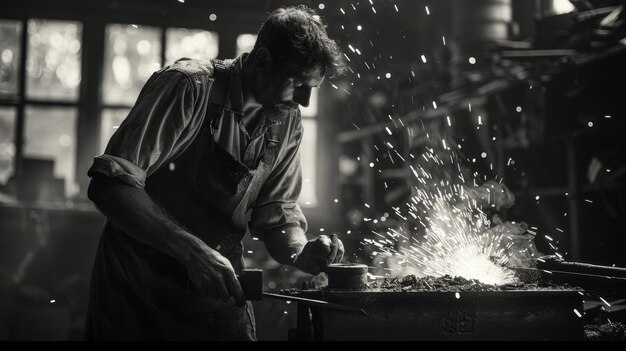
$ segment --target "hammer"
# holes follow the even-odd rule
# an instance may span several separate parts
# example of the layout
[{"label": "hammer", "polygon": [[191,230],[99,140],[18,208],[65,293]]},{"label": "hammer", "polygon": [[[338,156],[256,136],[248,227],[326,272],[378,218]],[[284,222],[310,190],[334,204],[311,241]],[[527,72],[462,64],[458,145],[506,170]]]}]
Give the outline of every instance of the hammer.
[{"label": "hammer", "polygon": [[262,270],[258,269],[243,269],[239,275],[238,278],[245,296],[246,300],[257,301],[262,299],[262,297],[298,302],[304,304],[312,306],[330,309],[347,311],[360,313],[368,317],[368,315],[364,310],[355,307],[306,298],[263,292],[262,289],[263,284],[262,279]]}]

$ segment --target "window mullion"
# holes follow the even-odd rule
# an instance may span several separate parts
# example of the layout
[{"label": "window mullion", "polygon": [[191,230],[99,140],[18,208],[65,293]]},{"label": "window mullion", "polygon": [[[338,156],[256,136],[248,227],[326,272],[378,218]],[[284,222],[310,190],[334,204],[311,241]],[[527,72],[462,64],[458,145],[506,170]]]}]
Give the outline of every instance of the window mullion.
[{"label": "window mullion", "polygon": [[20,41],[20,48],[19,79],[18,77],[19,84],[17,100],[18,101],[16,114],[15,137],[15,160],[14,175],[19,177],[23,175],[23,170],[22,166],[25,122],[25,106],[24,106],[26,86],[26,64],[28,52],[28,22],[26,18],[21,20],[22,25]]}]

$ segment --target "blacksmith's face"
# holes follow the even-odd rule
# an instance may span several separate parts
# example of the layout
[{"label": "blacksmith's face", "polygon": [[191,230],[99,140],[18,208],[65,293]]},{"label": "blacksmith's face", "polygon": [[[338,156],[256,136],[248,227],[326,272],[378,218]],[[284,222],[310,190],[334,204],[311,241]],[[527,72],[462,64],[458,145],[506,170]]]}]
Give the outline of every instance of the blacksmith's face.
[{"label": "blacksmith's face", "polygon": [[290,109],[295,110],[298,106],[307,107],[309,104],[312,89],[319,88],[324,78],[321,66],[317,66],[310,68],[303,68],[295,64],[288,64],[273,71],[270,87],[268,88],[269,97],[274,105],[280,109]]},{"label": "blacksmith's face", "polygon": [[259,73],[257,81],[257,98],[262,105],[267,109],[275,109],[287,112],[295,110],[300,106],[307,107],[309,104],[312,89],[318,88],[324,80],[324,73],[322,67],[319,65],[311,67],[302,67],[301,65],[291,62],[279,65],[269,57],[269,53],[264,52],[268,57],[260,65]]}]

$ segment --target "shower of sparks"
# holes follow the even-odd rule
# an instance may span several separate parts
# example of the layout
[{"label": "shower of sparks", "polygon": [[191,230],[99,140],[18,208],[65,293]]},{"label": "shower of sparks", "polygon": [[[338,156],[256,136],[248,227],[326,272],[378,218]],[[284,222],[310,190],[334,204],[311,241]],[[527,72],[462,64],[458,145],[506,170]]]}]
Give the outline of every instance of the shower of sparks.
[{"label": "shower of sparks", "polygon": [[600,300],[609,307],[611,307],[611,303],[610,305],[604,298],[600,297],[599,298]]},{"label": "shower of sparks", "polygon": [[[399,221],[408,225],[393,225],[385,229],[375,229],[370,237],[363,238],[361,243],[371,249],[371,256],[377,264],[387,264],[375,275],[368,273],[369,278],[374,279],[389,275],[400,276],[411,274],[418,276],[459,276],[489,284],[505,284],[515,282],[515,273],[504,266],[508,263],[514,263],[515,253],[521,252],[516,239],[500,231],[489,230],[492,226],[491,220],[481,208],[494,207],[492,200],[495,195],[487,193],[486,198],[477,199],[469,194],[480,182],[487,181],[474,172],[461,171],[464,162],[476,162],[476,159],[463,159],[454,152],[462,147],[450,137],[429,133],[422,122],[421,128],[407,120],[406,125],[395,112],[381,118],[389,117],[389,127],[384,127],[384,131],[390,136],[389,140],[372,146],[377,150],[386,153],[384,163],[382,158],[355,158],[365,167],[372,168],[371,173],[384,171],[386,161],[394,163],[410,161],[407,172],[412,179],[417,181],[412,189],[410,200],[382,216],[371,212],[370,205],[364,204],[371,216],[362,221],[373,223]],[[350,84],[356,89],[358,84],[363,81],[360,73],[368,73],[380,80],[391,79],[391,73],[385,73],[383,66],[385,58],[394,59],[385,52],[378,53],[378,57],[368,57],[370,51],[362,41],[353,41],[346,51],[352,58],[344,54],[347,61],[353,65],[350,70],[357,78]],[[433,148],[428,148],[420,154],[404,154],[401,142],[393,138],[401,134],[406,129],[410,138],[419,132],[432,142]],[[435,169],[451,165],[460,171],[449,180],[441,180],[425,166],[424,161],[433,164]],[[374,27],[346,23],[344,30],[365,34]],[[415,70],[396,71],[398,81],[407,77],[410,83],[417,77]],[[355,4],[368,13],[367,6],[376,14],[373,0],[369,0],[369,6],[362,2],[349,5],[356,11]],[[416,56],[425,64],[430,60],[433,65],[437,56],[426,57],[418,51]],[[437,102],[431,99],[419,104],[423,111],[430,110],[427,101],[432,101],[432,107],[437,110]],[[529,230],[527,237],[536,238],[537,228]],[[477,63],[476,57],[468,57],[471,66]],[[516,162],[509,157],[506,166],[514,166]],[[384,182],[385,189],[393,189],[393,183]],[[522,112],[522,106],[512,105],[517,112]],[[451,128],[451,116],[446,116],[447,125]],[[479,114],[478,125],[484,128],[482,118]],[[545,236],[554,250],[552,238]],[[441,36],[443,46],[447,45],[445,36]],[[484,159],[488,156],[485,151],[479,155]],[[343,8],[338,8],[341,14],[347,15]],[[426,15],[430,15],[429,7],[425,6]],[[369,39],[370,46],[376,50],[374,43]],[[399,12],[398,5],[393,5],[395,11]],[[447,105],[439,99],[443,109]],[[472,112],[471,103],[466,106]],[[455,297],[459,300],[460,294],[456,293]],[[358,46],[365,48],[362,53]],[[339,88],[331,82],[334,89]],[[356,130],[361,129],[353,123]],[[493,163],[488,166],[493,170]],[[355,235],[363,234],[355,231]]]},{"label": "shower of sparks", "polygon": [[582,316],[580,312],[576,309],[573,310],[576,315],[580,318],[582,318]]},{"label": "shower of sparks", "polygon": [[[410,274],[418,276],[442,276],[447,274],[453,276],[461,276],[468,279],[475,279],[488,284],[503,284],[515,282],[514,272],[504,267],[513,253],[511,249],[515,244],[511,238],[502,232],[494,231],[486,232],[492,223],[481,209],[476,197],[469,194],[473,190],[463,183],[457,184],[437,180],[421,166],[417,165],[408,165],[413,175],[420,184],[427,184],[426,188],[415,187],[414,196],[402,207],[393,208],[395,215],[405,221],[411,217],[425,228],[424,235],[419,238],[401,228],[390,228],[385,232],[373,232],[376,238],[364,238],[362,244],[373,249],[372,257],[386,258],[389,266],[389,274],[399,276]],[[420,156],[427,161],[441,166],[444,162],[432,148]],[[453,161],[458,162],[457,156],[444,144]],[[420,205],[425,206],[425,210],[417,209]]]}]

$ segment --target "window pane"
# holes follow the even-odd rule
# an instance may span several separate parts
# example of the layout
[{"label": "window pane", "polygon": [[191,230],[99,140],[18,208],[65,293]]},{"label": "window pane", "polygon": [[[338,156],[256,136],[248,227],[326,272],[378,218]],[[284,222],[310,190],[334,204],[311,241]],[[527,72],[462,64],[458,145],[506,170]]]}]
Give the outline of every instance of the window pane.
[{"label": "window pane", "polygon": [[54,161],[54,177],[65,179],[65,193],[68,197],[77,193],[77,187],[75,179],[76,131],[77,109],[61,107],[41,107],[27,106],[25,110],[25,135],[24,158],[46,159]]},{"label": "window pane", "polygon": [[182,57],[201,59],[215,59],[218,55],[218,34],[214,32],[199,30],[193,30],[182,28],[169,28],[166,33],[167,38],[166,59],[166,64],[170,64]]},{"label": "window pane", "polygon": [[107,25],[105,33],[106,37],[104,59],[103,94],[104,104],[123,104],[132,105],[138,96],[140,91],[144,84],[154,72],[160,68],[160,55],[161,49],[159,28],[120,24]]},{"label": "window pane", "polygon": [[103,154],[109,140],[123,120],[126,118],[130,109],[104,109],[102,113],[100,135],[100,150]]},{"label": "window pane", "polygon": [[14,172],[15,143],[14,142],[15,128],[16,112],[14,108],[10,107],[0,107],[0,184],[5,185],[8,179]]},{"label": "window pane", "polygon": [[575,8],[573,4],[568,0],[553,0],[553,5],[552,3],[553,10],[555,14],[562,14],[571,12],[575,10]]},{"label": "window pane", "polygon": [[309,106],[304,108],[300,107],[302,117],[315,117],[317,116],[318,104],[318,98],[319,90],[318,88],[315,88],[311,89],[311,95],[310,97]]},{"label": "window pane", "polygon": [[238,56],[245,52],[251,52],[253,48],[256,41],[257,35],[253,34],[242,34],[237,37],[237,56]]},{"label": "window pane", "polygon": [[317,138],[317,121],[312,119],[303,119],[302,122],[304,130],[303,138],[300,151],[301,155],[301,159],[303,182],[302,190],[299,202],[302,207],[316,207],[318,203],[316,191]]},{"label": "window pane", "polygon": [[21,27],[20,22],[16,21],[0,20],[0,96],[6,96],[17,95],[19,84],[18,78],[20,57],[21,53],[19,47],[21,31]]},{"label": "window pane", "polygon": [[77,101],[79,96],[79,86],[81,79],[81,56],[82,24],[78,22],[54,21],[39,19],[28,20],[28,41],[26,94],[28,98]]}]

